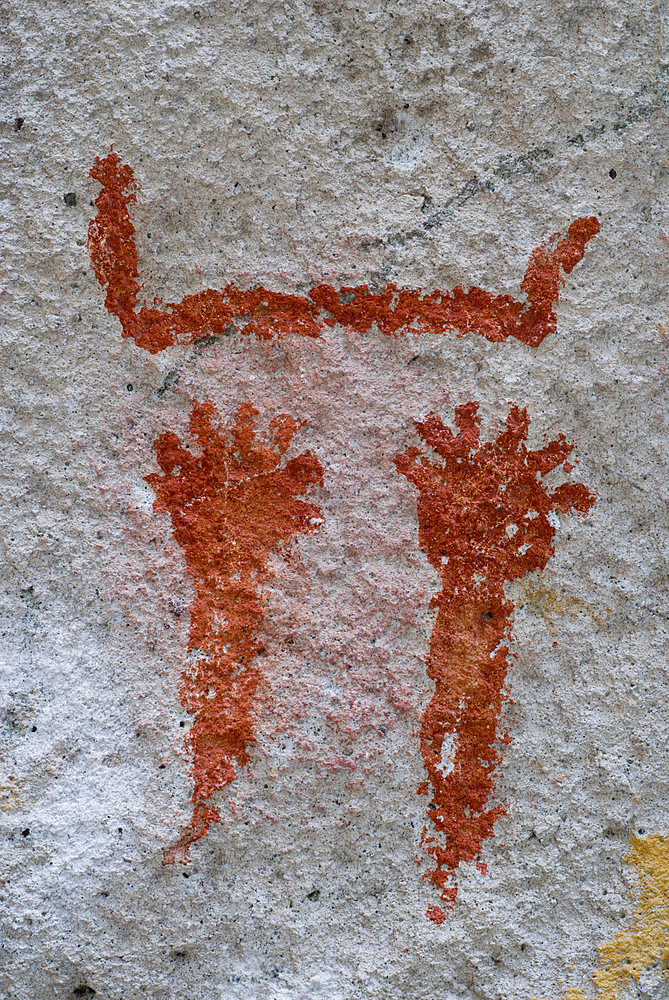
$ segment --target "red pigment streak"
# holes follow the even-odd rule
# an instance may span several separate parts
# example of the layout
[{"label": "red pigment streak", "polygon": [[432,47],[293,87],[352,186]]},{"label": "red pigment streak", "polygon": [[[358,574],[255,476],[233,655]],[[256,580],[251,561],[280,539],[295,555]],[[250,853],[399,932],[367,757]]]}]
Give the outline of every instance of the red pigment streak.
[{"label": "red pigment streak", "polygon": [[195,587],[188,644],[191,662],[182,675],[181,702],[194,719],[185,743],[192,756],[193,814],[176,845],[164,852],[163,863],[187,862],[190,845],[207,834],[210,824],[221,818],[211,799],[234,779],[236,769],[250,762],[249,747],[255,741],[253,699],[262,676],[255,659],[262,646],[257,635],[264,618],[260,586],[272,575],[267,563],[270,553],[297,533],[311,533],[323,522],[319,508],[298,498],[311,484],[322,483],[322,466],[309,451],[281,463],[298,425],[288,414],[275,417],[270,424],[270,439],[266,444],[256,438],[257,410],[247,404],[240,406],[233,425],[223,434],[217,429],[218,415],[211,401],[196,405],[190,417],[190,431],[198,446],[191,451],[171,432],[161,434],[154,446],[162,473],[145,477],[157,495],[155,509],[170,512],[174,536],[182,550]]},{"label": "red pigment streak", "polygon": [[394,460],[398,471],[416,486],[420,544],[443,583],[430,605],[438,610],[427,662],[428,674],[435,684],[434,694],[423,715],[420,736],[421,753],[429,780],[419,787],[419,793],[432,795],[427,811],[433,830],[424,825],[421,844],[436,865],[423,876],[441,890],[442,899],[452,905],[457,893],[456,871],[461,863],[477,860],[484,840],[492,836],[494,821],[506,811],[504,804],[489,805],[502,756],[497,745],[497,725],[503,701],[514,605],[504,595],[504,584],[546,566],[553,553],[554,530],[547,515],[553,511],[587,513],[596,498],[582,483],[563,484],[548,492],[540,480],[564,461],[574,448],[562,435],[535,452],[526,448],[529,420],[527,411],[512,403],[505,428],[494,441],[480,443],[478,403],[471,401],[455,409],[456,436],[433,412],[415,425],[431,454],[412,446]]},{"label": "red pigment streak", "polygon": [[106,292],[105,307],[120,320],[124,337],[131,337],[141,347],[155,353],[175,344],[189,344],[208,336],[224,334],[234,329],[265,339],[281,338],[289,333],[316,338],[326,329],[339,323],[360,334],[369,331],[374,324],[382,334],[395,335],[405,332],[441,334],[455,330],[459,336],[472,332],[496,343],[512,336],[535,348],[557,327],[555,308],[564,278],[583,257],[586,244],[600,230],[597,217],[577,218],[562,238],[557,234],[533,252],[520,287],[527,301],[523,303],[507,295],[496,295],[477,287],[427,293],[390,284],[375,294],[365,285],[354,287],[315,286],[304,296],[279,293],[263,287],[245,291],[230,283],[222,290],[207,289],[161,308],[143,306],[137,310],[140,286],[135,231],[129,212],[139,189],[132,170],[114,151],[98,159],[89,174],[103,186],[96,199],[97,215],[90,223],[88,244],[95,276]]}]

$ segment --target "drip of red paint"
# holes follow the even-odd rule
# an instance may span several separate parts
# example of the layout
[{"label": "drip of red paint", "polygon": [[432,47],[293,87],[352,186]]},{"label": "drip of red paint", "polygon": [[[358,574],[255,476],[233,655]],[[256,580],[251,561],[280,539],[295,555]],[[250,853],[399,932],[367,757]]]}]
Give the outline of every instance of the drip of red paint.
[{"label": "drip of red paint", "polygon": [[529,424],[528,412],[512,403],[505,428],[494,441],[480,443],[478,404],[472,401],[455,409],[457,436],[433,413],[415,425],[431,454],[413,446],[395,459],[396,468],[418,488],[419,542],[442,581],[442,589],[432,602],[437,611],[428,660],[428,674],[435,684],[434,694],[421,719],[421,753],[429,779],[418,790],[432,798],[426,812],[433,829],[423,828],[422,845],[436,865],[424,875],[452,906],[457,893],[456,871],[461,863],[476,860],[484,840],[492,836],[495,819],[506,811],[502,804],[490,804],[501,757],[497,729],[507,671],[513,605],[504,595],[504,584],[545,566],[553,553],[554,529],[548,516],[553,511],[586,513],[596,498],[583,484],[563,484],[548,493],[541,478],[565,461],[573,448],[562,435],[535,452],[525,446]]},{"label": "drip of red paint", "polygon": [[172,433],[163,433],[154,445],[162,473],[145,477],[157,495],[155,509],[169,511],[175,537],[184,554],[195,587],[188,644],[191,662],[182,675],[181,702],[194,719],[186,741],[192,755],[193,816],[176,845],[164,852],[164,864],[187,860],[190,845],[206,834],[211,823],[221,818],[211,799],[235,778],[235,767],[249,762],[249,746],[255,741],[253,701],[261,676],[256,657],[261,648],[258,633],[263,620],[261,586],[272,575],[267,563],[270,553],[297,533],[312,533],[322,521],[319,508],[298,498],[311,485],[322,481],[322,466],[309,451],[280,464],[298,425],[294,419],[284,414],[271,420],[269,442],[257,440],[255,424],[258,411],[248,404],[239,408],[233,425],[226,433],[217,430],[217,412],[212,403],[196,404],[190,419],[190,430],[199,448],[190,450]]},{"label": "drip of red paint", "polygon": [[366,285],[354,287],[315,286],[306,296],[283,294],[261,287],[245,291],[231,284],[220,290],[207,289],[161,308],[143,306],[137,310],[140,287],[135,231],[128,211],[139,189],[131,168],[114,151],[99,159],[89,173],[103,186],[96,199],[97,215],[90,223],[88,244],[97,280],[106,291],[105,307],[121,321],[123,336],[133,338],[138,345],[154,354],[174,344],[187,344],[212,335],[217,336],[235,329],[268,340],[291,334],[317,338],[326,328],[341,324],[361,334],[369,331],[374,324],[382,334],[395,335],[405,332],[443,334],[449,331],[478,334],[490,341],[502,341],[512,336],[534,347],[556,329],[555,307],[564,278],[583,257],[586,244],[600,229],[596,217],[579,218],[570,225],[566,236],[555,235],[549,243],[534,250],[520,288],[528,300],[524,303],[506,295],[496,295],[477,287],[427,293],[390,284],[376,294]]}]

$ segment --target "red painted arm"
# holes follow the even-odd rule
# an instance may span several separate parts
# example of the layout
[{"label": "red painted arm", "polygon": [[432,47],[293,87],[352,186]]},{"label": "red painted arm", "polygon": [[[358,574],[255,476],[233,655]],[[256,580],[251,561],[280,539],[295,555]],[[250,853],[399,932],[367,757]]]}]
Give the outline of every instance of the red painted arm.
[{"label": "red painted arm", "polygon": [[99,159],[89,173],[103,186],[96,200],[97,214],[90,224],[88,246],[97,280],[106,291],[105,307],[121,321],[124,337],[132,337],[138,345],[154,354],[172,345],[192,343],[207,336],[223,334],[233,328],[268,340],[291,334],[314,337],[338,323],[363,334],[375,324],[383,335],[398,335],[407,331],[438,334],[454,331],[459,335],[474,333],[496,342],[512,336],[535,348],[556,328],[555,308],[564,278],[583,257],[586,244],[600,229],[596,217],[576,219],[551,250],[543,245],[534,250],[520,288],[528,301],[523,302],[506,295],[496,295],[477,287],[427,293],[390,284],[380,293],[371,293],[367,285],[337,289],[330,285],[318,285],[305,296],[283,294],[262,287],[245,291],[230,283],[221,290],[207,289],[161,308],[137,307],[140,290],[135,232],[128,210],[139,190],[132,170],[114,151]]}]

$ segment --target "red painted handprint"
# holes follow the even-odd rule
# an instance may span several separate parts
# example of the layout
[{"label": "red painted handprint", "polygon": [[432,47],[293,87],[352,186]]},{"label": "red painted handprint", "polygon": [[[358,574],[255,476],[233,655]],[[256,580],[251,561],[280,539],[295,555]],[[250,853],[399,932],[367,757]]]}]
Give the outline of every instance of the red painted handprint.
[{"label": "red painted handprint", "polygon": [[145,477],[157,495],[156,508],[170,512],[174,535],[184,554],[196,593],[192,606],[188,648],[192,660],[184,671],[180,701],[194,717],[187,741],[191,751],[194,783],[192,820],[175,846],[164,852],[164,864],[187,859],[189,846],[206,834],[211,823],[221,818],[212,798],[234,779],[236,767],[249,762],[248,746],[255,741],[253,701],[261,675],[254,659],[259,649],[258,632],[263,620],[261,585],[271,574],[267,561],[271,551],[297,533],[312,533],[322,521],[319,508],[298,498],[310,485],[322,481],[322,466],[309,451],[280,464],[298,425],[290,416],[279,416],[270,423],[271,440],[265,444],[257,439],[255,427],[257,411],[248,405],[239,408],[234,425],[224,434],[217,429],[217,414],[211,403],[197,404],[190,417],[190,430],[202,452],[198,456],[184,446],[173,433],[163,433],[154,445],[162,473]]},{"label": "red painted handprint", "polygon": [[[494,441],[480,443],[478,404],[472,401],[456,409],[457,437],[433,413],[416,425],[432,456],[413,446],[395,459],[396,466],[418,489],[419,542],[442,581],[442,589],[431,604],[438,610],[428,657],[428,674],[435,684],[434,694],[423,715],[421,727],[421,753],[429,779],[431,802],[426,811],[436,833],[423,828],[422,843],[436,865],[424,876],[442,891],[442,899],[452,902],[457,892],[455,874],[460,863],[476,860],[484,840],[493,835],[494,820],[505,811],[503,804],[490,805],[500,753],[496,746],[498,720],[503,698],[513,605],[504,595],[504,584],[545,566],[554,552],[552,541],[555,531],[547,515],[554,510],[586,513],[596,498],[581,484],[562,484],[549,493],[540,480],[564,461],[574,448],[562,435],[536,452],[526,448],[529,420],[526,410],[512,404],[504,430]],[[431,907],[427,916],[439,923],[444,915],[439,908]],[[428,795],[428,781],[419,790]]]}]

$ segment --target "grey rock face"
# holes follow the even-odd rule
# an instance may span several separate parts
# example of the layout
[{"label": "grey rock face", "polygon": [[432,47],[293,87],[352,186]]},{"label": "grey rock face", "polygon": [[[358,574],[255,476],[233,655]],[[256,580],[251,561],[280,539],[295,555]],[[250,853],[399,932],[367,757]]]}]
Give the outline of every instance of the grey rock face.
[{"label": "grey rock face", "polygon": [[[120,0],[112,6],[11,0],[3,8],[1,318],[3,623],[0,632],[0,823],[2,840],[0,996],[20,1000],[95,996],[107,1000],[525,1000],[564,997],[569,986],[608,1000],[665,998],[667,981],[657,951],[641,962],[638,980],[597,993],[590,974],[604,962],[596,949],[637,920],[629,841],[667,834],[666,430],[669,246],[667,211],[667,62],[662,3],[565,2],[255,3]],[[422,444],[414,423],[433,411],[451,429],[457,406],[478,401],[483,441],[498,437],[513,401],[530,414],[529,449],[565,435],[575,470],[551,472],[550,486],[580,481],[598,497],[587,516],[553,511],[554,553],[544,568],[504,584],[514,617],[504,704],[492,745],[503,759],[489,803],[505,806],[476,858],[459,866],[453,908],[427,879],[421,837],[433,799],[417,793],[427,776],[419,736],[436,686],[427,669],[441,580],[420,539],[416,489],[394,466],[396,456]],[[221,817],[191,849],[189,865],[162,863],[193,814],[193,713],[179,691],[207,652],[193,637],[199,585],[168,508],[155,508],[156,442],[166,433],[201,455],[188,419],[207,400],[229,430],[241,405],[255,406],[262,441],[280,413],[298,421],[282,462],[310,452],[323,468],[323,481],[301,496],[319,508],[323,523],[272,549],[263,569],[248,570],[263,607],[254,660],[261,676],[252,701],[250,759],[210,798]],[[245,336],[239,331],[151,353],[124,337],[93,271],[86,241],[100,187],[88,171],[113,146],[141,184],[132,213],[144,305],[228,286],[306,297],[316,285],[443,290],[475,287],[526,302],[520,286],[532,251],[578,218],[596,216],[601,228],[560,289],[556,329],[539,344],[402,330],[401,337],[334,322],[318,338]],[[209,637],[230,623],[212,598]],[[458,740],[441,746],[444,781]],[[425,917],[436,906],[447,915],[441,924]]]}]

